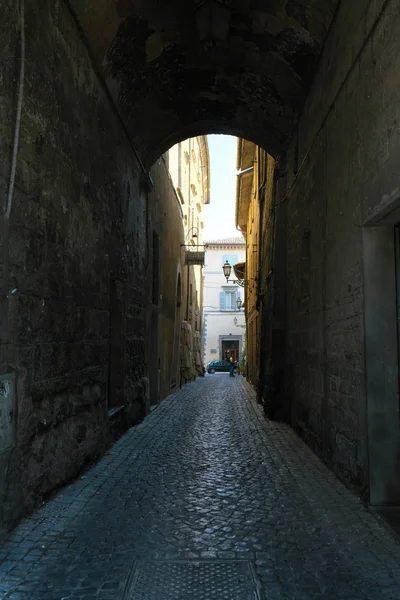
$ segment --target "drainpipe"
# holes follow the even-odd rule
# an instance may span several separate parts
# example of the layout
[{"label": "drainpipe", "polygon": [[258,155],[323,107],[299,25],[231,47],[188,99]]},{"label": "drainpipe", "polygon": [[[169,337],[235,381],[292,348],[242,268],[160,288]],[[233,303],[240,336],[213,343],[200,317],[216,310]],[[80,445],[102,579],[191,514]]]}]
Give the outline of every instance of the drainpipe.
[{"label": "drainpipe", "polygon": [[[257,308],[259,307],[260,297],[262,294],[262,284],[261,280],[262,268],[262,253],[263,233],[262,229],[265,198],[265,187],[266,181],[265,162],[263,165],[263,178],[261,183],[258,188],[259,212],[259,235],[257,253],[258,251],[258,263],[257,298]],[[262,151],[259,146],[257,150],[258,170],[258,175],[260,178],[261,159]]]},{"label": "drainpipe", "polygon": [[[188,165],[189,169],[188,180],[189,185],[188,188],[188,234],[191,230],[191,200],[190,202],[191,196],[191,138],[189,138],[189,160]],[[186,314],[186,321],[189,322],[189,302],[190,280],[190,266],[188,262],[187,267],[187,291]]]}]

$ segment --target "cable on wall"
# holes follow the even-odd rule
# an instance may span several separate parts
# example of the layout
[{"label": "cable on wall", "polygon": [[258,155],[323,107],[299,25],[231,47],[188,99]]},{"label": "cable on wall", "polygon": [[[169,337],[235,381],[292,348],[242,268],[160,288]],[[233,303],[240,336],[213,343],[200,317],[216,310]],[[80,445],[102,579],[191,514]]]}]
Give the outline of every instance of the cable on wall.
[{"label": "cable on wall", "polygon": [[6,210],[4,214],[5,218],[9,220],[12,206],[16,172],[20,133],[21,119],[24,89],[25,69],[26,40],[25,37],[25,0],[21,0],[19,5],[20,11],[20,63],[21,61],[20,69],[18,90],[16,118],[15,125],[13,145],[12,156],[9,185]]}]

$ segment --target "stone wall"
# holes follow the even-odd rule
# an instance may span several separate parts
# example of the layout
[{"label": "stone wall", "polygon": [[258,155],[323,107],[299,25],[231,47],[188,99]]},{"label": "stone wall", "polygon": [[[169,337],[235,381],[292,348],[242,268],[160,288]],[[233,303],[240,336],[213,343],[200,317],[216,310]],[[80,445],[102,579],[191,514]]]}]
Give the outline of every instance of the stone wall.
[{"label": "stone wall", "polygon": [[[13,443],[0,455],[0,486],[3,526],[13,523],[48,493],[76,475],[85,464],[102,454],[109,440],[109,408],[126,405],[120,416],[125,426],[138,420],[145,413],[147,390],[144,356],[144,283],[147,256],[145,195],[140,186],[142,172],[131,144],[93,67],[80,33],[64,2],[56,0],[41,0],[26,5],[26,71],[20,147],[13,204],[9,224],[1,217],[1,295],[0,374],[16,374],[15,409],[1,425],[12,428]],[[17,88],[19,40],[18,12],[14,0],[1,0],[2,26],[0,34],[2,51],[0,110],[0,207],[4,212],[9,173]]]},{"label": "stone wall", "polygon": [[[365,307],[368,302],[364,287],[365,251],[363,240],[366,220],[399,190],[400,118],[396,81],[400,65],[399,12],[395,2],[364,1],[342,3],[330,32],[314,83],[305,105],[298,129],[288,154],[286,191],[276,200],[285,206],[287,235],[286,256],[286,353],[285,388],[290,401],[291,420],[296,429],[348,484],[368,494],[369,462],[374,458],[373,445],[380,435],[380,454],[381,468],[385,463],[398,464],[398,425],[391,441],[387,438],[388,414],[395,418],[398,411],[389,406],[388,384],[396,379],[397,363],[389,373],[383,347],[377,366],[387,387],[380,390],[380,427],[370,436],[368,457],[367,431],[371,432],[371,407],[367,401],[364,339],[368,347],[369,336],[364,337]],[[396,320],[386,324],[388,332],[395,332]],[[372,323],[375,315],[371,308]]]}]

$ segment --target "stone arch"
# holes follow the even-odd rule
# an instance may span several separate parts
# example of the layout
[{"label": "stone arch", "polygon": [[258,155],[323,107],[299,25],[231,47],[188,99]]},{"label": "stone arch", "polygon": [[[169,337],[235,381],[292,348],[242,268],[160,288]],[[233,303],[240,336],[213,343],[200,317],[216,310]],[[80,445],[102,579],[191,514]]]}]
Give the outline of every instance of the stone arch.
[{"label": "stone arch", "polygon": [[[226,28],[211,42],[203,37],[197,7],[204,4],[193,0],[102,0],[100,9],[94,0],[71,0],[95,58],[141,158],[147,168],[169,147],[181,139],[205,133],[225,133],[252,140],[276,157],[286,148],[314,75],[324,43],[339,0],[274,0],[261,2],[257,0],[230,0]],[[210,5],[216,0],[206,0]]]},{"label": "stone arch", "polygon": [[[270,144],[266,144],[265,136],[258,130],[252,131],[251,137],[248,137],[248,131],[239,127],[234,124],[224,127],[220,124],[216,123],[211,123],[207,120],[201,122],[193,123],[185,127],[182,127],[176,130],[170,135],[164,139],[158,140],[156,144],[149,149],[148,153],[143,158],[144,165],[149,170],[158,158],[169,150],[173,146],[187,139],[202,136],[213,134],[218,134],[227,135],[248,140],[268,151],[267,146],[270,148]],[[277,157],[277,153],[271,155]]]}]

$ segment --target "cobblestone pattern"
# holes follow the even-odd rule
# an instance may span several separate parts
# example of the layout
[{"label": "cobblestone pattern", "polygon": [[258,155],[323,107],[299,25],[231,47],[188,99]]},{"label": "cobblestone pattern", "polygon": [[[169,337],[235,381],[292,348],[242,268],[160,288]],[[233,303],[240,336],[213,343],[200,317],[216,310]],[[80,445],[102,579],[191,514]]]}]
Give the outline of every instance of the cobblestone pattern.
[{"label": "cobblestone pattern", "polygon": [[253,561],[264,585],[268,600],[342,599],[398,599],[400,579],[400,544],[330,472],[288,426],[266,421],[249,387],[241,377],[231,378],[223,374],[202,378],[169,397],[138,426],[127,432],[98,464],[14,530],[1,546],[0,597],[9,600],[117,600],[121,598],[134,561],[209,559],[213,561],[236,559]]}]

